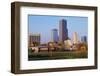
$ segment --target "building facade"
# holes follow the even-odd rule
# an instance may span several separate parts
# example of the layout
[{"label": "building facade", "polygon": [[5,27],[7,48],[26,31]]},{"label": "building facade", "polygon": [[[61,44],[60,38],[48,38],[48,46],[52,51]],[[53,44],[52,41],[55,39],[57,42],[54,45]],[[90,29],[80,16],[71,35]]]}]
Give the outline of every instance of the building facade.
[{"label": "building facade", "polygon": [[73,35],[73,44],[78,44],[78,36],[77,32],[74,32]]},{"label": "building facade", "polygon": [[29,46],[32,46],[30,47],[35,46],[41,45],[40,44],[40,34],[30,34],[29,37]]},{"label": "building facade", "polygon": [[81,42],[86,43],[87,43],[87,37],[86,36],[82,36],[81,38]]},{"label": "building facade", "polygon": [[64,41],[68,39],[68,32],[67,25],[67,21],[64,19],[63,19],[59,21],[59,41],[64,43]]},{"label": "building facade", "polygon": [[59,38],[58,37],[58,30],[56,29],[52,29],[51,34],[51,41],[54,42],[58,42]]}]

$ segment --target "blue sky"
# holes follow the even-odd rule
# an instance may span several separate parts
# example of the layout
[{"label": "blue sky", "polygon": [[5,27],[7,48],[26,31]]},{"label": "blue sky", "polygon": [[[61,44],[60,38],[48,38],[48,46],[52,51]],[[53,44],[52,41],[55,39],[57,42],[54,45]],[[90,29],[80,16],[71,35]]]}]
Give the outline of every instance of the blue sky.
[{"label": "blue sky", "polygon": [[67,20],[67,25],[69,37],[72,39],[73,33],[76,32],[77,32],[79,40],[80,38],[80,37],[85,35],[88,36],[88,17],[84,17],[74,16],[50,16],[36,15],[29,15],[28,18],[28,29],[29,33],[37,34],[37,33],[41,34],[41,42],[43,43],[47,43],[45,42],[51,41],[51,30],[55,28],[58,29],[58,35],[59,33],[59,20],[63,19]]}]

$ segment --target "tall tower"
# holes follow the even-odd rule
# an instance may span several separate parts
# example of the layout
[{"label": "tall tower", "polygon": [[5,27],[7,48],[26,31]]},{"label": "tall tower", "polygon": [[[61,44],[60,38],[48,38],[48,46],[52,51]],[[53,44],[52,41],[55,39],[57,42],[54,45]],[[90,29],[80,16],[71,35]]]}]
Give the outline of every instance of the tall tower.
[{"label": "tall tower", "polygon": [[78,37],[77,32],[74,32],[73,35],[73,44],[78,44]]},{"label": "tall tower", "polygon": [[56,29],[52,29],[51,34],[52,43],[53,42],[58,42],[58,30]]},{"label": "tall tower", "polygon": [[59,41],[63,43],[64,41],[68,39],[68,32],[67,25],[67,21],[64,19],[63,19],[59,21]]}]

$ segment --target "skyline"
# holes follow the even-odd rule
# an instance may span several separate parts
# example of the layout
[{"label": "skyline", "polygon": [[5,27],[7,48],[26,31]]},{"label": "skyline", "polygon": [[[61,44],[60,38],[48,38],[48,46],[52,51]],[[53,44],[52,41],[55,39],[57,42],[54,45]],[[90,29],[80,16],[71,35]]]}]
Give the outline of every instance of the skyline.
[{"label": "skyline", "polygon": [[45,16],[39,15],[41,16],[37,15],[29,15],[28,18],[29,23],[28,21],[28,23],[29,27],[28,25],[29,29],[29,33],[31,33],[35,34],[40,33],[41,35],[41,43],[45,43],[51,41],[51,30],[55,28],[58,29],[59,32],[59,21],[62,19],[68,20],[67,21],[68,34],[69,38],[73,39],[72,38],[72,36],[74,32],[77,32],[78,33],[78,37],[80,40],[81,36],[85,36],[84,35],[88,37],[88,18],[86,17],[82,17],[68,16],[62,16],[64,17],[60,16]]}]

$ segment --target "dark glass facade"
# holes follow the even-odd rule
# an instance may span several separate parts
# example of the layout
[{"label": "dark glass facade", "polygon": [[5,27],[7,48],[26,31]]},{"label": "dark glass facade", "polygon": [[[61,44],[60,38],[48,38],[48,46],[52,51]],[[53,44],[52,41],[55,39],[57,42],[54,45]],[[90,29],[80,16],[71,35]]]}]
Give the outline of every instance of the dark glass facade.
[{"label": "dark glass facade", "polygon": [[63,41],[68,39],[68,32],[67,25],[67,21],[64,19],[63,19],[59,21],[59,41],[61,42],[65,42]]}]

